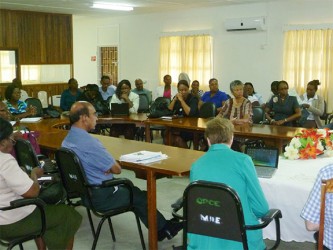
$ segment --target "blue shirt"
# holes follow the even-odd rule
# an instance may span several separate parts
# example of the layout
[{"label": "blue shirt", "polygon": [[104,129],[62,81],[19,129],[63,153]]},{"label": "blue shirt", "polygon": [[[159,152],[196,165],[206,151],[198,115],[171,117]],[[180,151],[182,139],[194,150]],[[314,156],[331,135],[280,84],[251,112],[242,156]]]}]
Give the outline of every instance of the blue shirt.
[{"label": "blue shirt", "polygon": [[73,103],[76,102],[77,99],[81,93],[81,92],[79,89],[76,93],[76,95],[72,95],[69,89],[65,89],[61,95],[60,106],[63,111],[69,111]]},{"label": "blue shirt", "polygon": [[[316,180],[306,203],[301,213],[302,218],[315,224],[320,224],[320,213],[321,191],[321,180],[327,180],[333,178],[333,163],[320,170],[317,176]],[[326,193],[325,210],[324,233],[324,245],[330,249],[333,249],[333,215],[332,211],[333,207],[333,193]]]},{"label": "blue shirt", "polygon": [[27,104],[23,101],[19,100],[18,102],[18,106],[17,110],[14,106],[13,108],[12,104],[8,101],[6,102],[9,112],[14,115],[25,113],[27,108]]},{"label": "blue shirt", "polygon": [[107,91],[104,92],[102,89],[102,87],[99,87],[99,92],[101,93],[103,100],[107,100],[109,98],[107,97],[113,96],[113,95],[115,92],[115,88],[112,86],[108,86]]},{"label": "blue shirt", "polygon": [[[231,150],[226,144],[214,144],[209,148],[208,152],[201,157],[192,165],[190,173],[190,182],[201,180],[224,183],[233,188],[237,193],[240,198],[242,205],[246,225],[253,225],[258,224],[258,219],[268,212],[268,204],[258,180],[254,166],[250,157],[244,154]],[[193,234],[189,234],[188,249],[230,249],[234,250],[243,249],[242,243],[234,241],[220,239],[212,237]],[[261,230],[247,230],[248,245],[250,250],[263,250],[265,247]]]},{"label": "blue shirt", "polygon": [[80,160],[85,172],[86,176],[88,180],[89,184],[101,184],[104,180],[114,179],[112,174],[105,175],[105,172],[111,168],[115,163],[114,159],[98,139],[93,137],[86,131],[82,129],[72,126],[68,134],[62,143],[62,147],[68,148],[74,151]]},{"label": "blue shirt", "polygon": [[201,98],[202,101],[205,102],[210,102],[214,103],[216,108],[220,108],[222,106],[222,102],[226,101],[228,98],[227,94],[225,92],[219,91],[212,97],[210,96],[212,92],[208,91],[206,92],[205,92]]}]

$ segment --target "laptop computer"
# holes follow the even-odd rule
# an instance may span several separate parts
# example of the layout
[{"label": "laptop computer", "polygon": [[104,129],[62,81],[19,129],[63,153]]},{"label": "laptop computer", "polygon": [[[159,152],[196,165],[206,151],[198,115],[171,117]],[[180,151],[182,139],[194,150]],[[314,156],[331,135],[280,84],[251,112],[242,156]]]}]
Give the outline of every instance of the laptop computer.
[{"label": "laptop computer", "polygon": [[254,164],[256,169],[257,175],[260,178],[271,178],[277,170],[278,166],[279,152],[278,148],[260,147],[246,147],[245,152],[246,154],[250,156]]},{"label": "laptop computer", "polygon": [[120,103],[122,104],[115,103],[111,103],[111,115],[114,116],[129,116],[129,103]]}]

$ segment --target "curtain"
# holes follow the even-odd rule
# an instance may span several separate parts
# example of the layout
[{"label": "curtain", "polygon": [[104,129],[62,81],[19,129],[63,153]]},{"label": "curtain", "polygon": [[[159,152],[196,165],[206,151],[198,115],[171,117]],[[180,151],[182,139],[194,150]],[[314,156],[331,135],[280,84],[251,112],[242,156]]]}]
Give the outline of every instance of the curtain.
[{"label": "curtain", "polygon": [[284,38],[283,71],[283,79],[289,83],[290,87],[294,87],[301,96],[306,90],[307,83],[312,80],[317,79],[322,83],[318,88],[317,94],[321,96],[326,100],[328,107],[327,111],[332,111],[333,105],[332,101],[333,95],[333,91],[328,88],[333,86],[332,79],[333,81],[333,30],[329,29],[325,30],[294,30],[285,32]]},{"label": "curtain", "polygon": [[163,79],[163,76],[167,74],[171,75],[174,83],[178,81],[178,75],[183,72],[188,74],[191,80],[198,80],[202,88],[207,89],[203,87],[208,85],[208,80],[212,77],[213,73],[212,39],[212,37],[208,35],[197,35],[193,36],[175,36],[161,37],[160,40],[160,70],[159,68],[160,79]]}]

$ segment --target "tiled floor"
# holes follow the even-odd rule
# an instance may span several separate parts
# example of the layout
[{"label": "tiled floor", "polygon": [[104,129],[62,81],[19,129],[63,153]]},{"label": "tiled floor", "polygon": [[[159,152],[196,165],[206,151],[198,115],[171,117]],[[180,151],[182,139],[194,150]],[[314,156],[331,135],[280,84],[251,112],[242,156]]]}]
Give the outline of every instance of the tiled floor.
[{"label": "tiled floor", "polygon": [[[117,241],[113,243],[107,223],[104,224],[96,249],[131,250],[141,249],[140,241],[137,230],[134,215],[129,213],[117,216],[112,219]],[[157,181],[157,205],[159,210],[164,214],[167,219],[171,217],[171,209],[170,204],[182,195],[182,193],[189,182],[187,177],[175,177],[170,179],[165,178]],[[83,216],[83,221],[81,226],[75,237],[74,249],[79,250],[86,250],[91,249],[93,239],[90,228],[85,209],[82,207],[76,208]],[[314,250],[315,246],[313,243],[281,242],[279,249],[284,250]],[[159,242],[158,247],[160,249],[172,249],[172,245],[177,246],[181,245],[181,241],[182,233],[179,233],[176,237],[171,240],[164,240],[163,242]],[[119,177],[129,178],[137,186],[142,189],[146,190],[146,182],[143,180],[135,178],[134,172],[123,170],[122,174]],[[148,247],[148,243],[147,230],[142,223],[143,232],[147,249]],[[36,249],[34,242],[29,242],[24,245],[25,249]],[[273,242],[267,241],[268,247]],[[96,219],[95,226],[98,223]],[[1,250],[5,249],[0,247]]]}]

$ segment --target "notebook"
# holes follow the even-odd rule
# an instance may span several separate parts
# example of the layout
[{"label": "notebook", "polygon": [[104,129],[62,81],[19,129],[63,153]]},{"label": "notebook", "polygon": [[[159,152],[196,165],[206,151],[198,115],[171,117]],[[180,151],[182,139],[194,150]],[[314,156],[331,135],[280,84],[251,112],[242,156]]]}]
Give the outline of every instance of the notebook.
[{"label": "notebook", "polygon": [[257,175],[260,178],[271,178],[277,170],[278,166],[279,152],[278,148],[260,147],[246,147],[245,152],[245,153],[251,157],[256,169]]},{"label": "notebook", "polygon": [[120,103],[122,104],[115,103],[111,103],[111,115],[114,116],[129,116],[129,104],[127,103]]}]

